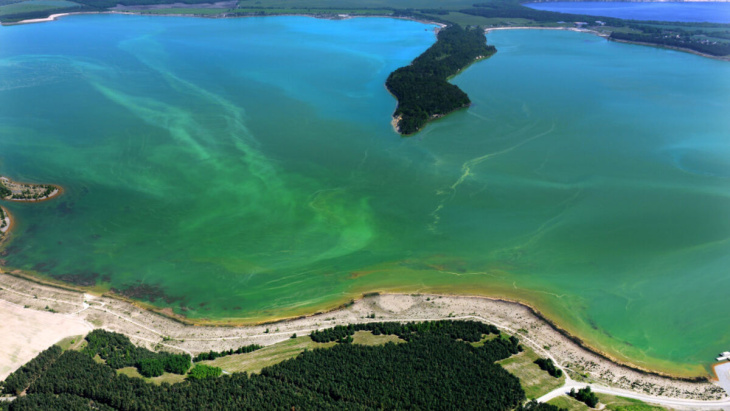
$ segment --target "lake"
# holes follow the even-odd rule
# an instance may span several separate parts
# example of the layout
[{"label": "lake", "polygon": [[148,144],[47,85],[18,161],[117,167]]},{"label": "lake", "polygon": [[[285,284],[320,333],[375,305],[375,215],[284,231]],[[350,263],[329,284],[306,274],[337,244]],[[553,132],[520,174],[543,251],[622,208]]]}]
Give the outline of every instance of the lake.
[{"label": "lake", "polygon": [[525,6],[539,10],[595,16],[611,17],[624,19],[681,22],[708,22],[730,24],[730,2],[589,2],[558,2],[524,3]]},{"label": "lake", "polygon": [[730,329],[725,318],[730,262],[730,64],[685,53],[613,42],[589,34],[535,30],[493,31],[487,39],[500,50],[494,57],[471,66],[452,81],[469,93],[474,105],[435,122],[413,138],[401,138],[389,125],[395,102],[382,85],[390,72],[408,63],[435,41],[433,26],[381,17],[336,21],[299,17],[220,19],[97,15],[67,17],[53,23],[0,28],[0,173],[17,180],[56,183],[66,188],[62,198],[38,204],[4,203],[17,220],[12,242],[5,247],[6,269],[19,268],[47,278],[121,291],[143,301],[198,319],[258,321],[331,308],[369,291],[428,292],[492,295],[527,301],[601,350],[666,371],[701,373],[717,352],[730,347]]}]

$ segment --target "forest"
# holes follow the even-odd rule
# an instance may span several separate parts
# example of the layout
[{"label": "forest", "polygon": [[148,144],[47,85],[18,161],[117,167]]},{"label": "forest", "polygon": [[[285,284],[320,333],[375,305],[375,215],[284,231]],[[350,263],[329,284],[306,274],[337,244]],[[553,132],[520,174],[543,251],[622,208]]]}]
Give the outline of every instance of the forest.
[{"label": "forest", "polygon": [[[124,410],[258,409],[318,409],[329,410],[404,409],[557,410],[553,405],[532,403],[525,404],[525,394],[518,379],[494,362],[518,353],[521,347],[516,337],[493,338],[476,347],[462,338],[481,340],[485,334],[494,334],[493,330],[478,323],[446,321],[402,324],[392,323],[366,324],[382,332],[406,337],[406,343],[369,346],[353,344],[338,344],[333,347],[305,351],[297,357],[263,369],[260,374],[236,373],[218,376],[221,369],[196,367],[195,375],[180,383],[157,385],[116,373],[114,368],[140,358],[153,358],[160,354],[129,345],[126,337],[104,331],[90,334],[87,347],[80,351],[61,352],[57,347],[49,349],[10,376],[3,387],[5,392],[27,392],[5,406],[10,410],[77,409]],[[93,357],[97,355],[106,357],[106,362],[96,362]],[[336,336],[326,330],[319,336]],[[355,328],[341,327],[337,333]]]},{"label": "forest", "polygon": [[427,122],[469,105],[470,101],[467,95],[458,87],[448,82],[449,78],[476,60],[490,56],[496,52],[495,47],[486,45],[486,38],[483,30],[479,28],[463,28],[458,25],[452,25],[439,31],[436,43],[418,57],[408,66],[402,67],[390,74],[386,81],[386,87],[397,99],[398,105],[393,115],[398,120],[397,127],[398,132],[405,135],[413,134],[420,130]]},{"label": "forest", "polygon": [[1,182],[0,185],[0,198],[4,198],[12,196],[12,191],[4,185]]}]

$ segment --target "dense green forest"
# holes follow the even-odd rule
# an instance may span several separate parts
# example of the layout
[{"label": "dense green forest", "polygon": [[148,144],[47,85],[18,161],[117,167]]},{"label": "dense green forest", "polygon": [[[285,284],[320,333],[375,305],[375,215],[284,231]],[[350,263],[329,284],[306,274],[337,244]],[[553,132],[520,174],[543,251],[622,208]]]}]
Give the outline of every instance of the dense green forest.
[{"label": "dense green forest", "polygon": [[[557,410],[554,406],[533,403],[524,404],[525,396],[518,379],[495,363],[520,351],[518,338],[492,338],[477,348],[460,337],[481,340],[485,334],[493,333],[492,328],[480,328],[479,323],[455,322],[428,322],[403,324],[379,323],[372,329],[405,337],[407,342],[399,344],[389,343],[379,346],[344,344],[304,352],[297,357],[263,369],[260,374],[235,373],[218,377],[220,369],[200,368],[183,383],[157,385],[116,373],[109,363],[128,364],[134,359],[154,357],[161,354],[130,346],[126,337],[107,332],[94,332],[83,351],[68,351],[62,354],[58,348],[49,349],[9,377],[3,389],[8,392],[26,391],[27,395],[19,397],[6,407],[11,410],[83,409],[118,410],[266,409],[318,409],[327,410],[404,409]],[[107,357],[103,364],[93,360],[96,354]],[[318,335],[331,335],[326,331]]]},{"label": "dense green forest", "polygon": [[127,337],[121,334],[106,331],[98,328],[85,337],[88,343],[83,352],[91,357],[98,355],[111,369],[118,369],[132,366],[137,368],[140,374],[146,377],[152,377],[159,376],[166,372],[178,374],[185,374],[191,366],[191,357],[187,354],[174,354],[163,352],[155,353],[144,348],[133,345]]},{"label": "dense green forest", "polygon": [[446,80],[479,58],[484,58],[496,53],[494,46],[487,46],[484,31],[479,28],[463,28],[457,25],[452,25],[439,31],[436,43],[413,61],[411,65],[402,67],[391,73],[386,82],[386,87],[399,101],[393,117],[399,118],[397,129],[402,134],[408,135],[419,131],[428,121],[469,105],[470,101],[467,95],[460,89]]},{"label": "dense green forest", "polygon": [[6,187],[6,186],[1,183],[0,184],[0,198],[4,198],[9,197],[12,195],[12,191]]}]

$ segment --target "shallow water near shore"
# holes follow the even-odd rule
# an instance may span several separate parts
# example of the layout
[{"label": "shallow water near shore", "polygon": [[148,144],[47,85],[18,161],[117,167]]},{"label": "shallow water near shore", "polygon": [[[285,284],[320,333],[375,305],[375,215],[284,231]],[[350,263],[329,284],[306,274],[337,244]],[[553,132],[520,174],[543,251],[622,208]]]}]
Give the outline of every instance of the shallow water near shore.
[{"label": "shallow water near shore", "polygon": [[730,262],[730,140],[730,64],[679,52],[609,42],[587,34],[553,31],[500,31],[487,36],[499,51],[494,57],[472,66],[453,80],[471,96],[474,106],[433,123],[415,137],[403,139],[388,124],[396,103],[382,85],[391,71],[408,63],[435,41],[431,25],[375,17],[332,22],[297,16],[216,20],[181,18],[97,15],[68,17],[51,24],[0,27],[0,173],[21,181],[57,183],[66,189],[62,198],[39,204],[5,204],[17,221],[5,264],[50,278],[117,290],[192,318],[253,321],[307,313],[335,306],[368,291],[436,292],[500,296],[527,301],[596,347],[645,366],[678,373],[700,373],[718,351],[730,349],[730,332],[725,318]]}]

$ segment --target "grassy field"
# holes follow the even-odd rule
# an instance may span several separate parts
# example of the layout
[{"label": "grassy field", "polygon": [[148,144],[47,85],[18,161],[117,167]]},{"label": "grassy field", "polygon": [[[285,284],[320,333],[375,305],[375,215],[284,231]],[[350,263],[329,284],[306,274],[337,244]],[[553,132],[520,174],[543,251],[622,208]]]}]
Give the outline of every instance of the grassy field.
[{"label": "grassy field", "polygon": [[586,411],[591,409],[587,405],[572,398],[568,396],[560,396],[548,401],[548,403],[567,410],[570,411]]},{"label": "grassy field", "polygon": [[84,339],[84,335],[76,335],[78,336],[73,336],[65,338],[55,344],[65,351],[70,349],[77,350],[83,347],[87,343]]},{"label": "grassy field", "polygon": [[228,373],[241,372],[258,373],[263,368],[283,361],[295,357],[305,350],[311,350],[317,348],[328,348],[333,346],[337,343],[326,343],[322,344],[313,342],[309,336],[303,336],[278,343],[250,353],[240,354],[222,357],[216,359],[212,361],[202,361],[203,364],[219,367]]},{"label": "grassy field", "polygon": [[24,13],[43,11],[47,10],[64,9],[71,7],[80,7],[80,5],[73,2],[61,0],[31,0],[21,2],[3,5],[0,5],[0,16]]},{"label": "grassy field", "polygon": [[501,365],[508,371],[520,379],[521,384],[525,392],[528,399],[538,398],[543,395],[561,386],[565,383],[565,376],[558,378],[554,378],[540,368],[534,361],[541,357],[528,347],[525,347],[524,351],[514,356],[498,362]]},{"label": "grassy field", "polygon": [[[250,353],[240,354],[223,357],[210,361],[204,361],[200,363],[218,367],[229,373],[240,372],[259,373],[262,368],[276,364],[288,359],[296,357],[305,350],[334,347],[335,342],[325,343],[314,343],[309,336],[304,336],[287,340]],[[371,333],[367,331],[360,331],[355,333],[353,343],[365,345],[381,345],[390,342],[398,343],[403,341],[396,336],[386,335],[375,336]]]},{"label": "grassy field", "polygon": [[426,14],[427,16],[431,16],[435,19],[441,19],[453,22],[463,26],[475,25],[482,26],[528,26],[535,23],[531,20],[519,18],[488,18],[457,12],[450,12],[446,15],[430,14]]},{"label": "grassy field", "polygon": [[135,367],[127,367],[116,370],[118,375],[125,375],[131,378],[140,378],[146,381],[159,385],[165,382],[170,384],[174,384],[185,380],[185,375],[181,375],[169,373],[165,373],[158,377],[150,378],[146,378],[141,375]]},{"label": "grassy field", "polygon": [[[604,409],[614,411],[661,411],[667,409],[662,407],[648,404],[638,400],[604,394],[596,394],[599,398],[599,408],[605,405]],[[568,396],[561,396],[547,402],[550,404],[572,411],[585,411],[593,409],[576,400]]]},{"label": "grassy field", "polygon": [[389,342],[398,343],[406,342],[395,335],[379,335],[377,336],[368,331],[356,331],[353,337],[353,343],[356,344],[366,345],[370,346],[383,345]]}]

